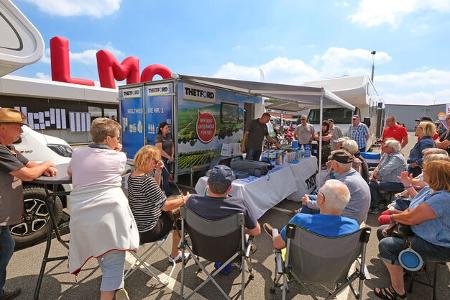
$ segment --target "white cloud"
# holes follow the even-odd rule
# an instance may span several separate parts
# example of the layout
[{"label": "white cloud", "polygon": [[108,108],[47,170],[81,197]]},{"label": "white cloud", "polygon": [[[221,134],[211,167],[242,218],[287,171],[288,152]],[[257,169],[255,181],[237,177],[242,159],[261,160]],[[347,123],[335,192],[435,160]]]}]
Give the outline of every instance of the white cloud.
[{"label": "white cloud", "polygon": [[36,78],[46,80],[51,80],[51,76],[47,74],[41,72],[37,72],[35,75]]},{"label": "white cloud", "polygon": [[[107,50],[113,54],[118,60],[124,56],[123,52],[119,50],[114,48],[110,43],[102,46],[97,44],[93,46],[98,49],[89,49],[79,52],[73,52],[69,51],[69,55],[71,62],[76,62],[87,65],[96,65],[96,54],[99,50],[104,49],[102,50]],[[50,49],[46,48],[43,56],[40,61],[44,63],[50,63]]]},{"label": "white cloud", "polygon": [[35,5],[42,11],[51,15],[62,16],[78,16],[85,15],[100,18],[106,15],[110,15],[117,11],[120,7],[122,0],[56,0],[25,0],[28,2]]},{"label": "white cloud", "polygon": [[[261,81],[260,70],[263,70],[265,81],[270,82],[301,85],[306,81],[337,77],[344,75],[353,76],[370,74],[372,59],[370,51],[362,49],[350,49],[331,47],[322,54],[315,55],[312,61],[308,63],[298,59],[292,59],[284,57],[277,57],[263,64],[255,66],[240,65],[230,62],[223,65],[212,75],[215,77],[256,81]],[[375,84],[380,95],[386,103],[405,103],[430,104],[450,101],[450,90],[447,85],[450,80],[450,71],[434,69],[425,69],[399,74],[378,74],[375,70]],[[376,65],[386,63],[392,60],[391,56],[385,52],[377,52],[374,58]]]},{"label": "white cloud", "polygon": [[429,0],[425,1],[421,0],[361,0],[358,7],[357,11],[348,17],[350,21],[367,27],[373,27],[381,25],[385,23],[389,24],[394,27],[398,26],[401,22],[403,18],[417,11],[427,11],[450,12],[450,1],[446,0]]}]

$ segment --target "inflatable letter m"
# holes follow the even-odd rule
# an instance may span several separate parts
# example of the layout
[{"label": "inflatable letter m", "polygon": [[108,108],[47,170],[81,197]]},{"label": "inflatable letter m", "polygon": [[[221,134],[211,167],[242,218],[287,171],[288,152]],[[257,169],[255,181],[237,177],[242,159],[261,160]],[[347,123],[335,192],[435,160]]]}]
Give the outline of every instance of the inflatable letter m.
[{"label": "inflatable letter m", "polygon": [[120,64],[117,60],[111,53],[105,50],[101,50],[96,53],[99,78],[101,86],[107,88],[115,88],[115,83],[114,79],[121,81],[126,79],[128,84],[136,83],[140,82],[140,78],[139,59],[133,56],[125,58]]}]

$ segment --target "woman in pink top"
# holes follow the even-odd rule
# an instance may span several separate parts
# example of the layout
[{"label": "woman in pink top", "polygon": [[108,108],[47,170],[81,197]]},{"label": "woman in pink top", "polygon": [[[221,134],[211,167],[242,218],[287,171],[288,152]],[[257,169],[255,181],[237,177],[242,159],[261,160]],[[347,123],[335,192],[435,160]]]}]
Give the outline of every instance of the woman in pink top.
[{"label": "woman in pink top", "polygon": [[121,188],[122,175],[125,171],[126,161],[126,155],[121,151],[120,138],[120,125],[115,121],[105,118],[97,118],[92,122],[91,133],[93,143],[87,147],[79,148],[74,151],[70,165],[69,171],[72,175],[73,190],[71,194],[70,218],[70,230],[71,234],[69,252],[69,271],[74,274],[78,273],[89,258],[93,257],[97,258],[102,270],[101,295],[100,300],[121,299],[129,299],[127,293],[123,288],[125,282],[123,277],[125,258],[125,251],[136,250],[139,244],[139,233],[126,197]]}]

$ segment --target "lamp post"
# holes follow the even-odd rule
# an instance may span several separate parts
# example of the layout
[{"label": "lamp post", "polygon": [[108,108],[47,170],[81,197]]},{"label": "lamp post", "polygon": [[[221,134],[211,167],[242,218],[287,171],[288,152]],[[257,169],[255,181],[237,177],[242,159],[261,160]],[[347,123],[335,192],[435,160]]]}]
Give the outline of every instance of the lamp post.
[{"label": "lamp post", "polygon": [[371,78],[372,84],[374,80],[374,68],[375,70],[374,63],[374,59],[376,52],[374,49],[372,52],[371,50],[372,60],[372,65]]}]

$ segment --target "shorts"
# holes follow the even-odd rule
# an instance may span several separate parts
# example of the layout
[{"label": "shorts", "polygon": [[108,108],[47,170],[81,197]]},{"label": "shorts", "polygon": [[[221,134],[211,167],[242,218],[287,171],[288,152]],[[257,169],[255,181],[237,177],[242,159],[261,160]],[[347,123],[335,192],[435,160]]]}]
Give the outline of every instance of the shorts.
[{"label": "shorts", "polygon": [[102,292],[109,291],[114,291],[120,289],[124,287],[124,273],[125,255],[125,251],[114,250],[105,254],[97,259],[102,271],[102,277],[100,289]]},{"label": "shorts", "polygon": [[140,243],[143,244],[158,241],[169,234],[172,230],[174,226],[174,222],[172,218],[172,214],[168,212],[162,211],[162,212],[154,228],[150,230],[143,232],[139,232],[140,239]]}]

